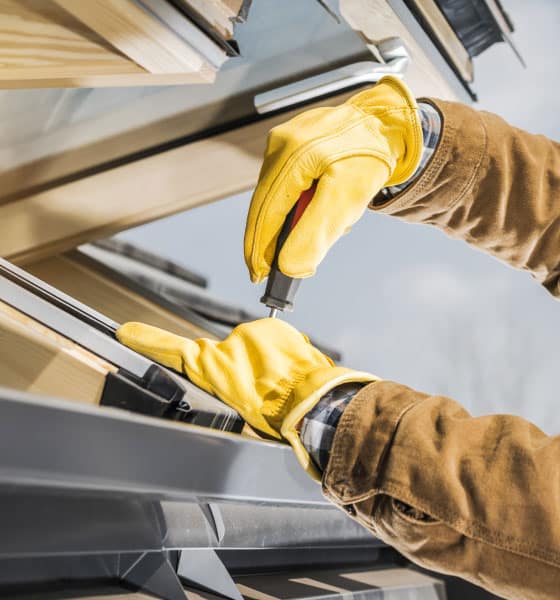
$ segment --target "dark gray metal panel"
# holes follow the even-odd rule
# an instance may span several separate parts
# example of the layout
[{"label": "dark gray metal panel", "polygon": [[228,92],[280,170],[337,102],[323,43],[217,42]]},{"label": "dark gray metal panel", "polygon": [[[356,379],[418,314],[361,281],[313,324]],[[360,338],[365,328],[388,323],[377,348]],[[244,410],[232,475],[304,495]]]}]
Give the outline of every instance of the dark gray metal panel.
[{"label": "dark gray metal panel", "polygon": [[141,556],[123,573],[121,573],[121,580],[125,585],[129,585],[163,600],[187,600],[187,595],[180,582],[175,570],[166,556],[162,553],[148,553]]},{"label": "dark gray metal panel", "polygon": [[319,487],[301,468],[289,446],[251,439],[185,424],[175,424],[114,409],[81,405],[72,402],[48,399],[4,389],[0,391],[0,484],[139,494],[172,499],[211,499],[297,505],[327,505]]},{"label": "dark gray metal panel", "polygon": [[[102,553],[161,551],[166,531],[159,503],[135,498],[91,497],[80,495],[32,493],[27,490],[2,489],[0,496],[0,559],[34,556],[72,555]],[[196,512],[196,506],[192,505],[192,512]],[[199,525],[205,526],[199,518]]]},{"label": "dark gray metal panel", "polygon": [[[96,580],[116,580],[118,577],[120,558],[119,554],[109,555],[98,554],[86,556],[80,555],[48,556],[8,559],[0,558],[0,597],[4,600],[11,598],[15,600],[30,600],[30,598],[44,598],[39,592],[45,593],[50,587],[50,591],[58,585],[65,588],[72,587],[71,580],[75,583]],[[31,586],[26,592],[37,591],[37,597],[19,590],[14,590],[14,586]],[[49,596],[58,600],[66,596]],[[10,591],[14,592],[12,597]]]},{"label": "dark gray metal panel", "polygon": [[208,281],[206,277],[199,273],[195,272],[176,262],[163,257],[136,245],[113,237],[93,242],[92,246],[96,247],[116,255],[121,255],[130,259],[133,261],[152,268],[159,272],[163,272],[181,280],[188,282],[200,288],[204,288],[208,287]]},{"label": "dark gray metal panel", "polygon": [[[264,315],[251,313],[242,308],[220,299],[200,288],[167,272],[159,270],[153,266],[139,262],[129,256],[119,254],[97,243],[83,245],[77,250],[66,253],[69,258],[84,263],[120,284],[128,288],[221,338],[230,333],[232,328],[243,322],[259,319]],[[312,343],[338,363],[341,359],[341,352],[311,338]]]},{"label": "dark gray metal panel", "polygon": [[334,507],[316,508],[237,504],[231,503],[211,504],[147,500],[133,496],[111,497],[64,491],[40,492],[26,488],[10,489],[0,488],[0,559],[60,555],[85,555],[99,553],[136,553],[180,549],[257,550],[329,549],[335,547],[339,549],[375,548],[383,545],[367,531]]}]

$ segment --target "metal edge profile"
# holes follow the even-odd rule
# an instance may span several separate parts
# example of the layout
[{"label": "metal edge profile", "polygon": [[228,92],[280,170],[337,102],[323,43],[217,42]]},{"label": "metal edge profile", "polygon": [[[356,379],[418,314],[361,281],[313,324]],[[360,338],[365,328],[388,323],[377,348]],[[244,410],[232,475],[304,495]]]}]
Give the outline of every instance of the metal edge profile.
[{"label": "metal edge profile", "polygon": [[512,50],[522,65],[526,67],[526,63],[520,51],[514,43],[511,35],[513,32],[513,25],[510,20],[509,17],[502,7],[500,2],[495,0],[486,0],[486,4],[491,14],[495,20],[501,32],[502,37]]},{"label": "metal edge profile", "polygon": [[235,39],[227,39],[201,14],[198,11],[183,0],[163,0],[169,3],[179,12],[192,22],[197,28],[226,52],[230,56],[240,56],[239,48]]},{"label": "metal edge profile", "polygon": [[402,78],[410,62],[410,57],[406,48],[400,38],[389,38],[377,44],[379,52],[385,62],[363,61],[349,64],[258,93],[254,97],[254,105],[258,114],[265,114],[289,108],[368,83],[375,83],[385,76],[390,75]]},{"label": "metal edge profile", "polygon": [[118,324],[90,307],[82,303],[22,269],[4,259],[0,258],[0,275],[21,286],[32,293],[39,298],[52,304],[56,307],[64,311],[88,324],[93,328],[108,335],[113,335],[118,327]]},{"label": "metal edge profile", "polygon": [[[20,286],[11,279],[0,277],[0,298],[8,304],[93,352],[141,380],[154,363],[118,343],[89,323],[80,320],[47,300]],[[4,270],[0,267],[0,275],[4,275]]]},{"label": "metal edge profile", "polygon": [[132,494],[172,500],[214,500],[291,505],[325,506],[330,503],[322,496],[320,486],[312,480],[299,465],[291,448],[287,445],[244,438],[238,435],[126,413],[113,409],[88,406],[0,388],[0,485],[17,486],[31,486],[37,489],[68,489],[79,491]]},{"label": "metal edge profile", "polygon": [[[122,552],[140,552],[187,549],[214,549],[230,554],[240,550],[252,555],[263,550],[278,551],[314,552],[314,562],[321,562],[317,552],[333,549],[339,561],[342,550],[370,550],[370,560],[385,544],[333,505],[323,507],[236,503],[231,502],[207,503],[164,501],[119,495],[107,497],[94,494],[78,494],[71,491],[35,490],[19,487],[0,494],[0,559],[59,555]],[[0,583],[3,574],[0,565]],[[22,522],[27,525],[22,532]]]},{"label": "metal edge profile", "polygon": [[165,26],[167,27],[182,39],[216,68],[219,69],[229,57],[225,50],[212,39],[197,27],[171,4],[160,0],[132,0],[138,5],[150,13]]},{"label": "metal edge profile", "polygon": [[[147,389],[168,400],[173,404],[190,406],[196,411],[215,410],[217,419],[220,414],[224,418],[213,422],[222,422],[223,426],[237,430],[241,425],[240,419],[235,411],[193,384],[185,378],[178,375],[122,345],[113,337],[116,324],[105,317],[46,283],[5,261],[0,258],[0,298],[10,305],[115,365]],[[102,326],[101,330],[95,327],[98,317]],[[58,300],[61,305],[52,304]],[[93,318],[93,322],[88,322],[88,318]]]},{"label": "metal edge profile", "polygon": [[[113,237],[91,242],[85,247],[90,247],[98,248],[116,255],[125,257],[137,263],[151,267],[201,288],[208,288],[208,281],[206,277],[173,261],[153,253],[135,244]],[[80,246],[80,251],[84,248]]]},{"label": "metal edge profile", "polygon": [[461,101],[469,103],[477,100],[477,96],[471,87],[458,76],[441,54],[428,35],[422,28],[406,4],[405,0],[387,0],[388,4],[418,43],[425,51],[427,55],[433,64],[447,80],[457,96]]},{"label": "metal edge profile", "polygon": [[462,80],[469,84],[473,82],[474,74],[472,60],[467,50],[444,14],[434,0],[407,0],[407,4],[424,29],[428,32],[433,42],[439,49],[453,69]]}]

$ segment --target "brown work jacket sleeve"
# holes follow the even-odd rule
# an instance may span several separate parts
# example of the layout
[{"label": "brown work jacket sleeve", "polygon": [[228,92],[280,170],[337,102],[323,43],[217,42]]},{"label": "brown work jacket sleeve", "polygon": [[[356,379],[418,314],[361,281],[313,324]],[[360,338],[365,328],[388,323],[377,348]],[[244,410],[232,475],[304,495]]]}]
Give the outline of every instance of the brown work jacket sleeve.
[{"label": "brown work jacket sleeve", "polygon": [[[365,387],[350,403],[339,422],[323,484],[324,493],[378,536],[414,561],[430,569],[463,577],[505,598],[525,600],[560,599],[560,436],[550,437],[528,422],[518,417],[496,415],[474,418],[449,398],[426,395],[394,382],[376,382]],[[558,287],[560,255],[560,146],[545,138],[516,130],[498,117],[457,104],[433,101],[443,117],[443,130],[438,147],[422,175],[403,193],[377,209],[412,222],[430,223],[518,268],[527,269],[555,295],[560,295]]]},{"label": "brown work jacket sleeve", "polygon": [[436,100],[425,100],[437,108],[442,118],[442,129],[438,146],[424,171],[413,183],[391,201],[375,200],[370,207],[413,223],[422,223],[434,225],[452,237],[461,239],[516,268],[528,270],[556,296],[560,294],[560,145],[543,136],[531,134],[513,127],[494,114],[476,110],[464,105]]}]

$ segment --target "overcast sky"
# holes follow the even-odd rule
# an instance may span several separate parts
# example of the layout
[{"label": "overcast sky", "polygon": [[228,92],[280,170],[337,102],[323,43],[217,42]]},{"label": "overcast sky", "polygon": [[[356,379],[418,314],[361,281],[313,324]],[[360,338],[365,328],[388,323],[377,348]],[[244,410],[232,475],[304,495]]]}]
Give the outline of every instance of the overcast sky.
[{"label": "overcast sky", "polygon": [[[445,393],[464,403],[473,413],[508,412],[528,417],[549,433],[560,431],[557,372],[560,364],[560,304],[526,274],[515,271],[428,226],[410,225],[386,216],[368,213],[327,257],[316,277],[301,284],[295,312],[287,318],[292,324],[342,351],[345,365],[371,371],[383,378],[397,380],[427,392]],[[498,113],[519,127],[560,140],[558,77],[560,3],[556,0],[501,0],[518,29],[513,37],[529,66],[525,71],[505,43],[494,47],[475,60],[476,86],[480,100],[479,107]],[[208,274],[213,292],[264,316],[265,311],[258,301],[262,290],[250,284],[242,256],[242,239],[249,194],[244,194],[127,232],[122,236]]]}]

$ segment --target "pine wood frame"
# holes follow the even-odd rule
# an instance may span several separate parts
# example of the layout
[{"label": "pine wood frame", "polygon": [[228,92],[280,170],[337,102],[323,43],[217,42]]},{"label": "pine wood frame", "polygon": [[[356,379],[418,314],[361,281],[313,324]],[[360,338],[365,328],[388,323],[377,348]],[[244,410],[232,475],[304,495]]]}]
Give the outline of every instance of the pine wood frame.
[{"label": "pine wood frame", "polygon": [[189,83],[208,83],[214,81],[215,69],[194,48],[146,11],[130,0],[0,0],[0,89],[35,87],[85,87],[182,84]]},{"label": "pine wood frame", "polygon": [[[2,232],[0,239],[0,255],[19,263],[27,263],[71,249],[82,243],[115,234],[119,231],[251,189],[256,182],[269,129],[301,111],[295,110],[138,160],[35,193],[30,193],[0,205]],[[341,12],[360,33],[375,52],[374,42],[388,36],[402,36],[413,59],[406,78],[416,96],[431,95],[456,100],[454,89],[431,63],[426,53],[416,42],[384,0],[341,0]],[[108,150],[118,142],[120,148],[126,147],[125,139],[109,140],[95,144],[94,150],[87,145],[64,155],[51,157],[17,169],[14,174],[7,173],[8,187],[15,192],[20,184],[27,188],[35,183],[43,186],[46,180],[66,177],[74,172],[91,167],[103,152],[104,143]],[[160,128],[157,122],[142,132],[131,132],[135,145],[150,137],[150,131]],[[313,104],[326,107],[343,101],[351,94],[344,94]],[[178,115],[165,128],[176,127],[177,136],[181,135],[180,124],[186,115]]]},{"label": "pine wood frame", "polygon": [[97,405],[101,399],[107,373],[118,371],[115,367],[83,348],[8,305],[0,301],[0,385],[31,392]]}]

